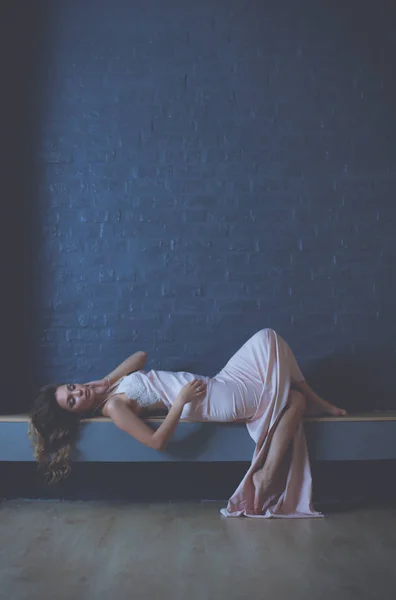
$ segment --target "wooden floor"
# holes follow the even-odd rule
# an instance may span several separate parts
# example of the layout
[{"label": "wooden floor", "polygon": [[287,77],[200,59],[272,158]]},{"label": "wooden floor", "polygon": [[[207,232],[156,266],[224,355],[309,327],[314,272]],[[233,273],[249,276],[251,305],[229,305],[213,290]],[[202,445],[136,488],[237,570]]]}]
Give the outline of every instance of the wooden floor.
[{"label": "wooden floor", "polygon": [[367,509],[333,513],[323,519],[263,520],[242,518],[226,519],[219,514],[222,503],[160,504],[135,504],[92,502],[49,502],[11,501],[0,504],[0,597],[15,600],[91,600],[112,599],[189,600],[218,599],[325,600],[359,599],[386,600],[396,598],[396,509]]}]

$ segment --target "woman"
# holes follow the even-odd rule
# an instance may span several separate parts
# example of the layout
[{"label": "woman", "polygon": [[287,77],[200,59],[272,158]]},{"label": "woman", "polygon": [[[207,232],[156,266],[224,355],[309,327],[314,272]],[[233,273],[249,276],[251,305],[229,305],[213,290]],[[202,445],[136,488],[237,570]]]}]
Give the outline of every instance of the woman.
[{"label": "woman", "polygon": [[[159,451],[165,448],[180,420],[233,422],[243,421],[256,444],[252,462],[245,476],[221,513],[225,516],[250,516],[291,518],[302,517],[320,517],[325,515],[313,510],[311,500],[312,486],[311,473],[302,421],[303,415],[326,413],[336,416],[346,415],[346,411],[323,400],[308,386],[287,343],[272,329],[263,329],[254,334],[236,353],[215,377],[197,376],[188,372],[143,371],[147,355],[143,352],[136,352],[102,380],[81,384],[50,385],[43,388],[31,411],[29,433],[37,460],[56,481],[69,473],[68,459],[71,448],[77,437],[79,418],[101,414],[110,418],[118,427],[146,445]],[[159,410],[166,412],[166,418],[155,432],[141,419]]]}]

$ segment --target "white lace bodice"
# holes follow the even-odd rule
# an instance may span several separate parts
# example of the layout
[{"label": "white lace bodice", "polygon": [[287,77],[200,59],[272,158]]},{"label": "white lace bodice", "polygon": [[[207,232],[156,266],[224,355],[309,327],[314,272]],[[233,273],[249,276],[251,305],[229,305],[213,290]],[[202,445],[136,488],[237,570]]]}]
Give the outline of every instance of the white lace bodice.
[{"label": "white lace bodice", "polygon": [[163,401],[156,393],[149,389],[147,385],[143,382],[144,374],[139,372],[135,372],[124,377],[113,393],[124,393],[131,399],[135,400],[140,407],[148,407]]}]

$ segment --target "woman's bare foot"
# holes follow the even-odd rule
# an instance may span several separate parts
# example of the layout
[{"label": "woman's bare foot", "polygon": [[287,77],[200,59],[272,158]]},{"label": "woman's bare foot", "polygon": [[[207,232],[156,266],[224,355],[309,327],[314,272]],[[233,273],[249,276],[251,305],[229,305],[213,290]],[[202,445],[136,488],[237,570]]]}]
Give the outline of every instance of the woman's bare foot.
[{"label": "woman's bare foot", "polygon": [[311,415],[329,414],[333,416],[344,416],[348,414],[346,410],[338,407],[323,399],[314,392],[307,383],[306,380],[302,382],[293,382],[293,389],[296,389],[302,393],[307,399],[307,408],[304,414]]},{"label": "woman's bare foot", "polygon": [[265,496],[269,494],[273,481],[269,478],[267,476],[263,469],[261,469],[254,473],[252,477],[253,482],[255,490],[254,501],[254,510],[255,514],[260,514],[263,506]]},{"label": "woman's bare foot", "polygon": [[346,410],[344,409],[339,408],[334,405],[330,405],[330,406],[327,412],[331,415],[334,416],[344,416],[348,414]]}]

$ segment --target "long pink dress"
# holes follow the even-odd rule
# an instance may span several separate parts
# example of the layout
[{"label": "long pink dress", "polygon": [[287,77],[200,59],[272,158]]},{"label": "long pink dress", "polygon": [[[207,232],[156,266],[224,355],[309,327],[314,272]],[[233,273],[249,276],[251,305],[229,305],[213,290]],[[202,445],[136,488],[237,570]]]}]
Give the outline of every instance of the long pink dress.
[{"label": "long pink dress", "polygon": [[290,347],[276,332],[270,329],[262,329],[253,335],[232,357],[225,366],[216,376],[211,378],[184,372],[154,371],[140,371],[140,384],[146,388],[147,394],[155,394],[170,408],[181,388],[188,382],[196,378],[207,382],[207,392],[205,398],[197,402],[191,402],[184,407],[181,418],[199,422],[208,421],[230,422],[240,420],[245,421],[249,433],[256,444],[251,464],[243,479],[229,500],[226,508],[221,509],[221,514],[227,517],[285,518],[324,517],[323,513],[315,511],[312,505],[312,479],[306,440],[302,421],[299,425],[283,463],[283,477],[278,477],[272,492],[264,501],[261,514],[254,514],[254,488],[252,478],[253,473],[263,465],[269,446],[271,435],[287,404],[291,382],[305,381]]}]

